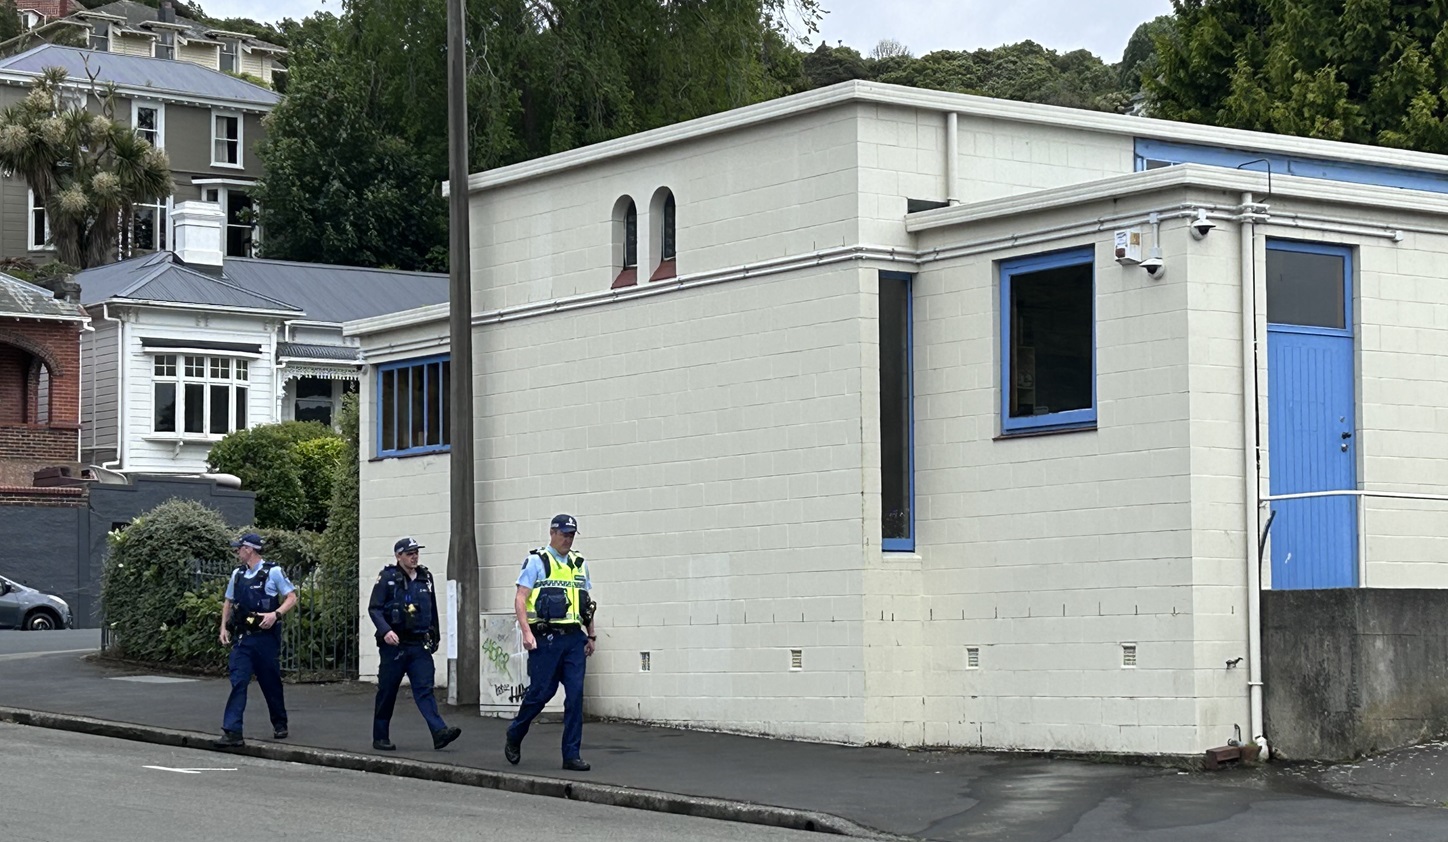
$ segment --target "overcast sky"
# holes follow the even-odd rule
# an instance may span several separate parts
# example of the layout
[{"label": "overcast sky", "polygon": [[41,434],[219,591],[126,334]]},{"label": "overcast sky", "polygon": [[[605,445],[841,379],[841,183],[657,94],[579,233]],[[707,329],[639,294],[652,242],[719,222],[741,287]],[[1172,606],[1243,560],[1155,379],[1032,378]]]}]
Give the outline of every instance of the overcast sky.
[{"label": "overcast sky", "polygon": [[[889,38],[903,43],[917,56],[939,49],[976,49],[1031,39],[1061,53],[1083,47],[1110,63],[1118,61],[1132,32],[1141,23],[1171,11],[1171,0],[892,0],[820,0],[829,13],[824,18],[819,36],[831,43],[841,41],[867,55],[879,40]],[[300,19],[320,9],[340,14],[340,0],[200,0],[203,9],[213,17],[243,16],[270,22],[289,17]]]}]

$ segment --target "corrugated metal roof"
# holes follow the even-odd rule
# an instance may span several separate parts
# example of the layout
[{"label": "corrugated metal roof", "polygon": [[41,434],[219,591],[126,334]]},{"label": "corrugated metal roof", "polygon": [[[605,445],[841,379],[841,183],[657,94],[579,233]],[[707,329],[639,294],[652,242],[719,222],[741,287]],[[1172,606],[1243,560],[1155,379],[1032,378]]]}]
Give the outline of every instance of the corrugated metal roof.
[{"label": "corrugated metal roof", "polygon": [[55,298],[51,291],[0,272],[0,317],[6,317],[60,319],[82,321],[89,318],[78,304]]},{"label": "corrugated metal roof", "polygon": [[271,311],[300,311],[295,305],[238,286],[224,279],[205,274],[173,261],[171,253],[161,252],[83,271],[74,277],[81,286],[81,304],[90,306],[117,298],[144,301],[242,308]]},{"label": "corrugated metal roof", "polygon": [[[111,3],[96,7],[88,11],[125,18],[129,28],[140,28],[145,24],[159,21],[158,10],[154,7],[130,0],[118,0]],[[187,27],[187,37],[199,40],[212,40],[205,37],[207,31],[221,31],[216,27],[177,15],[173,23]],[[280,46],[255,38],[248,37],[248,43],[281,51]]]},{"label": "corrugated metal roof", "polygon": [[339,360],[361,360],[361,348],[349,346],[284,342],[277,342],[277,357],[282,358],[304,359],[332,361]]},{"label": "corrugated metal roof", "polygon": [[392,313],[432,304],[445,303],[448,299],[448,276],[444,274],[412,272],[258,259],[225,258],[224,276],[239,287],[270,297],[290,302],[304,310],[308,319],[336,323]]},{"label": "corrugated metal roof", "polygon": [[92,72],[98,84],[113,83],[119,88],[131,90],[152,90],[157,93],[222,100],[269,109],[282,99],[277,93],[232,76],[187,62],[126,55],[49,44],[45,44],[0,61],[0,70],[38,76],[45,67],[63,67],[74,80],[86,80]]},{"label": "corrugated metal roof", "polygon": [[83,271],[75,276],[81,287],[81,303],[87,307],[117,298],[175,303],[239,307],[270,310],[300,310],[308,320],[336,323],[398,312],[448,301],[448,279],[447,275],[258,259],[225,258],[221,278],[181,264],[170,252],[160,252]]}]

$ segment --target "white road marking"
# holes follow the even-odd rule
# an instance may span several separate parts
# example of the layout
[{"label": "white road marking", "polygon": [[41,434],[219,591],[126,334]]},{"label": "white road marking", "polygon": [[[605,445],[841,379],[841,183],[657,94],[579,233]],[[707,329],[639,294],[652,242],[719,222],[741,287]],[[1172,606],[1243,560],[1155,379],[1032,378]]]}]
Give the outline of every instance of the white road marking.
[{"label": "white road marking", "polygon": [[237,768],[174,768],[151,765],[147,765],[142,768],[186,774],[200,774],[204,772],[228,772],[237,771]]},{"label": "white road marking", "polygon": [[50,655],[58,655],[88,653],[93,653],[100,650],[93,648],[87,648],[85,649],[62,650],[39,652],[4,654],[0,656],[0,661],[26,659]]}]

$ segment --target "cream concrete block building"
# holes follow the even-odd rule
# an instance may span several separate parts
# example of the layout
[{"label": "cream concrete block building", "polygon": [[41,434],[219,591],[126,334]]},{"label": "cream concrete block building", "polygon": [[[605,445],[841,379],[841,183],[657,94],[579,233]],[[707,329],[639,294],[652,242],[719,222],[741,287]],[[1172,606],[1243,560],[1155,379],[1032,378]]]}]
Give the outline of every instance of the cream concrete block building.
[{"label": "cream concrete block building", "polygon": [[[591,715],[838,742],[1182,755],[1265,733],[1259,607],[1263,589],[1446,586],[1448,435],[1448,288],[1436,278],[1448,244],[1448,158],[855,82],[786,98],[472,176],[470,180],[477,527],[483,610],[507,610],[518,565],[557,511],[575,514],[601,606],[585,701]],[[346,324],[365,355],[362,511],[364,583],[400,533],[446,547],[448,431],[431,427],[446,407],[447,311],[431,308]]]}]

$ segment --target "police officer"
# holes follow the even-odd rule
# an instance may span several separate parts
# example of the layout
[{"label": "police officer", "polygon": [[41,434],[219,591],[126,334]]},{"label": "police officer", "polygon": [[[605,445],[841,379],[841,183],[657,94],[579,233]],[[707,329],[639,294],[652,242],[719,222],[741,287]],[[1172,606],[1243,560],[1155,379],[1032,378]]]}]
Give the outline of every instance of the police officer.
[{"label": "police officer", "polygon": [[565,691],[562,743],[563,769],[588,772],[590,764],[581,759],[582,697],[587,657],[594,653],[596,638],[593,631],[593,605],[589,592],[592,586],[583,556],[571,550],[578,525],[572,516],[560,513],[551,521],[549,546],[531,551],[516,582],[515,611],[528,655],[529,686],[518,713],[507,730],[504,755],[512,765],[520,762],[520,746],[532,722],[556,692],[561,681]]},{"label": "police officer", "polygon": [[382,569],[373,588],[369,604],[369,615],[376,629],[380,660],[373,730],[373,748],[389,752],[396,748],[389,738],[390,724],[403,675],[409,676],[414,699],[432,734],[434,749],[442,749],[461,735],[461,728],[447,726],[439,713],[434,694],[434,653],[438,649],[439,623],[433,577],[426,567],[419,565],[419,552],[423,547],[411,537],[403,537],[394,544],[395,563]]},{"label": "police officer", "polygon": [[212,743],[215,748],[231,748],[243,745],[243,718],[249,682],[254,674],[267,703],[275,739],[285,739],[288,735],[288,721],[279,666],[281,634],[281,617],[292,610],[297,600],[295,589],[279,566],[264,560],[261,554],[264,543],[257,533],[248,533],[231,543],[242,566],[233,572],[225,591],[219,639],[223,646],[230,645],[229,667],[231,690],[225,709],[222,738]]}]

